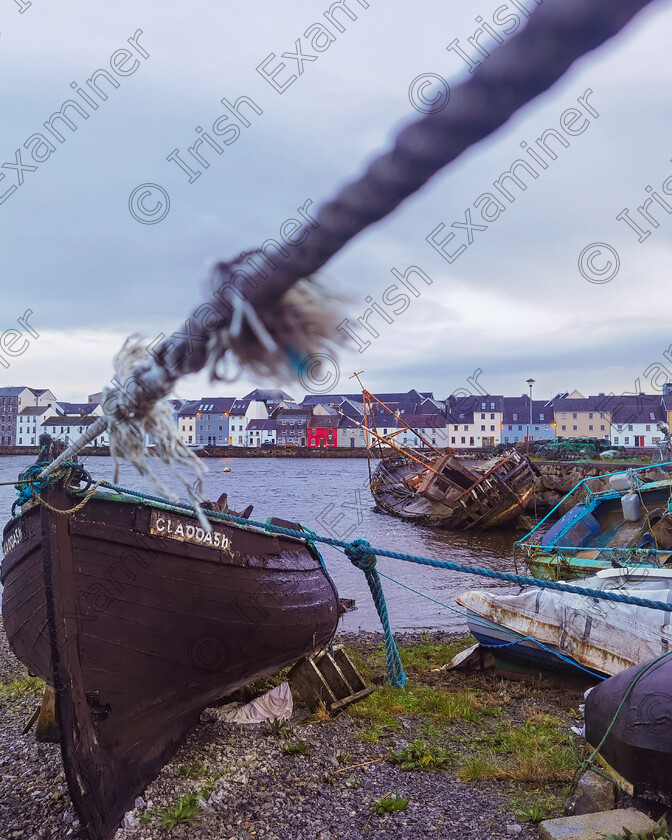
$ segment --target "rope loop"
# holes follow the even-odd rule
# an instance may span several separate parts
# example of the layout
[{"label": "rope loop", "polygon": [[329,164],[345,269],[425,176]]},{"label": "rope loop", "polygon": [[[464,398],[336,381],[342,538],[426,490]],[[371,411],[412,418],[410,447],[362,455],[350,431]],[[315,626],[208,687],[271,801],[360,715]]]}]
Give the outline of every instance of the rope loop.
[{"label": "rope loop", "polygon": [[366,572],[374,569],[376,565],[376,556],[371,545],[367,540],[361,539],[357,539],[345,547],[344,551],[346,555],[355,566],[361,570]]}]

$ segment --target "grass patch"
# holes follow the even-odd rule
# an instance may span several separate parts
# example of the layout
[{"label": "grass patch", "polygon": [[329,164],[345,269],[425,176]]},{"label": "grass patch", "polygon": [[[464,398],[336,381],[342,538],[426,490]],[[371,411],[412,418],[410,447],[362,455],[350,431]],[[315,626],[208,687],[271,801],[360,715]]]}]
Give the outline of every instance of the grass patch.
[{"label": "grass patch", "polygon": [[180,767],[179,772],[180,775],[186,778],[197,778],[201,777],[207,773],[207,769],[205,764],[191,764]]},{"label": "grass patch", "polygon": [[[435,641],[429,633],[422,633],[418,644],[406,646],[398,646],[400,657],[404,670],[413,673],[427,673],[447,663],[458,653],[475,643],[476,639],[470,635],[455,638],[445,642]],[[384,642],[381,641],[376,650],[364,655],[355,649],[349,649],[348,652],[354,664],[365,680],[387,670]]]},{"label": "grass patch", "polygon": [[175,805],[164,809],[147,811],[140,815],[140,820],[146,824],[156,818],[160,827],[170,830],[180,823],[192,822],[199,818],[201,808],[196,801],[201,797],[199,792],[195,794],[185,794]]},{"label": "grass patch", "polygon": [[[196,792],[188,793],[181,797],[175,805],[162,809],[150,809],[141,814],[139,818],[145,824],[157,819],[159,827],[171,830],[178,824],[196,821],[200,817],[201,809],[198,800],[206,802],[214,790],[217,782],[221,776],[220,772],[211,777],[209,782]],[[180,769],[181,775],[185,775],[182,770],[193,768],[198,765],[188,765]],[[198,773],[201,767],[205,771],[205,766],[200,764]]]},{"label": "grass patch", "polygon": [[287,720],[283,717],[265,721],[263,727],[264,731],[267,735],[276,737],[278,738],[287,737],[291,730]]},{"label": "grass patch", "polygon": [[367,719],[377,728],[399,729],[398,717],[406,715],[420,715],[436,722],[458,721],[481,722],[483,715],[500,713],[498,708],[484,706],[474,694],[466,690],[454,692],[435,686],[416,685],[399,689],[386,685],[380,687],[363,701],[351,707],[348,712],[354,716]]},{"label": "grass patch", "polygon": [[476,643],[476,639],[470,635],[458,638],[446,643],[433,642],[428,633],[418,646],[399,649],[401,661],[405,671],[410,671],[418,673],[428,672],[438,668],[452,660],[456,654]]},{"label": "grass patch", "polygon": [[502,773],[496,766],[494,761],[484,755],[474,755],[466,757],[462,762],[458,774],[459,778],[465,781],[479,781],[498,778]]},{"label": "grass patch", "polygon": [[418,770],[425,771],[440,770],[452,765],[456,758],[455,754],[445,749],[430,745],[418,739],[410,742],[402,749],[396,751],[390,750],[388,759],[391,763],[399,765],[401,769],[407,771]]},{"label": "grass patch", "polygon": [[[461,740],[468,743],[471,753],[463,762],[459,775],[464,779],[474,780],[498,776],[512,781],[530,783],[559,783],[569,781],[583,757],[585,747],[576,742],[572,735],[565,732],[559,727],[560,720],[540,713],[521,725],[506,721],[498,721],[494,732],[482,732]],[[494,773],[489,773],[488,766],[493,768]]]},{"label": "grass patch", "polygon": [[401,797],[397,792],[393,794],[391,793],[384,797],[371,803],[371,807],[374,812],[380,815],[387,813],[391,813],[406,810],[410,800],[406,797]]},{"label": "grass patch", "polygon": [[307,755],[309,751],[308,745],[302,739],[297,741],[285,741],[282,747],[282,751],[287,755],[292,755],[296,754]]},{"label": "grass patch", "polygon": [[27,676],[16,679],[9,683],[0,684],[0,699],[16,700],[27,694],[33,694],[44,691],[45,683],[40,677],[31,677]]},{"label": "grass patch", "polygon": [[546,790],[536,789],[511,798],[507,803],[500,806],[500,812],[505,810],[513,812],[519,821],[538,823],[542,821],[562,814],[565,802],[569,794],[569,786],[556,793],[550,793]]}]

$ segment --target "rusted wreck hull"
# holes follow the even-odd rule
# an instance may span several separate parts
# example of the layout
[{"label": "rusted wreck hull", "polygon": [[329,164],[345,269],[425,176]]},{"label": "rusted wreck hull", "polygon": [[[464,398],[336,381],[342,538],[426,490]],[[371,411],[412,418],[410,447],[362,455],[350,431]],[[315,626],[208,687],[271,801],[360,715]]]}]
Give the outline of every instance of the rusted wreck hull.
[{"label": "rusted wreck hull", "polygon": [[370,480],[372,494],[379,509],[388,514],[411,521],[458,530],[487,529],[499,527],[513,520],[523,513],[534,489],[534,473],[529,461],[517,453],[511,453],[478,472],[466,468],[455,458],[447,456],[434,462],[438,475],[422,467],[418,468],[418,463],[409,457],[397,455],[382,459]]},{"label": "rusted wreck hull", "polygon": [[[61,516],[35,504],[5,526],[4,544],[11,547],[2,565],[4,625],[14,652],[32,671],[54,685],[64,767],[74,805],[91,840],[110,840],[134,799],[156,775],[211,701],[322,648],[334,634],[338,616],[337,593],[317,553],[302,540],[277,536],[252,528],[213,523],[212,545],[194,517],[144,504],[95,496],[80,512]],[[55,508],[72,508],[73,495],[57,487],[45,497]]]}]

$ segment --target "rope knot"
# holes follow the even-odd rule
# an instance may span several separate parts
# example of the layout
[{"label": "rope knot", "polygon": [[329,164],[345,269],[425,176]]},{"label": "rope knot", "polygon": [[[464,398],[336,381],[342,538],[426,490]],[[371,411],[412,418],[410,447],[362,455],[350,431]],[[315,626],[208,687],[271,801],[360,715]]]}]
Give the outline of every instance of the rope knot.
[{"label": "rope knot", "polygon": [[370,571],[374,569],[376,565],[376,556],[371,545],[368,541],[361,539],[357,539],[345,548],[345,554],[355,566],[363,571]]}]

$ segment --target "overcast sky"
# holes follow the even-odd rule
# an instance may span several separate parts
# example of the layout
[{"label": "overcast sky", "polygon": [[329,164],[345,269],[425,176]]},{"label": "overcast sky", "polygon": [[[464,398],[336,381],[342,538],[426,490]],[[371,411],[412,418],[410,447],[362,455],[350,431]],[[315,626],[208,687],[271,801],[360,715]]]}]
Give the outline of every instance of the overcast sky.
[{"label": "overcast sky", "polygon": [[[200,295],[209,263],[216,258],[229,259],[273,236],[310,199],[317,205],[357,172],[406,122],[419,116],[408,99],[413,80],[430,72],[454,85],[468,75],[466,61],[445,48],[456,38],[471,56],[478,55],[468,43],[480,16],[503,37],[516,20],[501,11],[502,2],[370,0],[368,8],[349,0],[358,20],[345,19],[329,48],[317,53],[303,34],[324,17],[329,1],[156,3],[119,1],[106,7],[81,0],[0,0],[0,158],[13,165],[19,148],[24,169],[0,168],[0,247],[2,290],[0,333],[12,329],[28,309],[31,330],[4,338],[18,357],[0,351],[0,384],[50,387],[60,399],[80,400],[110,382],[112,357],[130,332],[151,337],[176,330]],[[503,129],[465,154],[392,216],[357,238],[323,270],[326,283],[348,295],[347,315],[354,324],[373,298],[393,321],[371,318],[379,337],[358,333],[372,342],[361,354],[352,341],[339,356],[341,379],[332,390],[356,390],[346,376],[361,368],[369,390],[430,389],[438,398],[463,387],[477,368],[481,386],[492,393],[521,394],[532,376],[537,398],[576,388],[585,393],[653,389],[650,370],[672,343],[670,285],[672,211],[655,202],[648,208],[658,228],[636,211],[648,197],[647,186],[672,207],[672,114],[670,110],[672,4],[658,1],[604,47],[577,63],[554,88],[515,116]],[[440,223],[464,222],[466,209],[483,226],[475,202],[516,159],[548,129],[560,130],[562,114],[575,106],[582,110],[575,132],[529,183],[506,207],[451,264],[425,241]],[[249,97],[263,113],[243,109],[251,124],[219,156],[204,143],[205,169],[186,151],[198,139],[197,126],[214,138],[227,101]],[[432,280],[400,315],[383,299],[394,269],[402,272],[416,265]],[[169,210],[161,222],[141,223],[129,211],[129,199],[138,186],[158,184],[170,198]],[[237,395],[270,383],[242,380],[233,386],[212,385],[198,375],[180,382],[178,396]],[[274,83],[284,85],[298,64],[280,54],[295,51],[298,38],[303,52],[317,56],[281,94],[256,68],[272,54],[266,74],[285,61]],[[70,112],[78,127],[74,132],[57,122],[63,143],[43,126],[68,97],[80,103],[89,119]],[[610,282],[591,282],[579,272],[579,254],[595,243],[606,243],[613,251],[584,252],[584,272],[601,281],[609,261],[621,263]],[[144,222],[156,220],[157,196],[139,191],[133,206]],[[97,77],[105,100],[85,85],[97,69],[105,69],[118,86]],[[202,174],[193,180],[168,156],[175,150]],[[617,216],[626,208],[649,235],[638,234]],[[298,400],[306,390],[296,379],[283,385]],[[467,240],[465,230],[456,228],[452,248]],[[437,91],[415,87],[415,103]],[[49,138],[53,148],[40,144],[37,132]],[[587,108],[577,102],[590,89]]]}]

